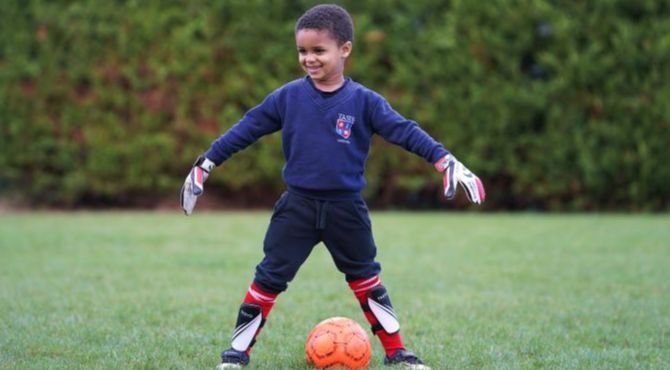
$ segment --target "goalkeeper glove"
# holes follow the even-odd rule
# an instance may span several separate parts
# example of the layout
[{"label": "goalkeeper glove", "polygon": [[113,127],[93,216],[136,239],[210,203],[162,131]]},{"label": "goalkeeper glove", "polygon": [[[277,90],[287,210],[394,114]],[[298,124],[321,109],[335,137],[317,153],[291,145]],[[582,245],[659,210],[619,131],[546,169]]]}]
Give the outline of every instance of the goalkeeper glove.
[{"label": "goalkeeper glove", "polygon": [[459,182],[465,191],[470,202],[478,204],[482,203],[486,197],[485,189],[480,179],[470,171],[451,154],[448,154],[433,164],[437,171],[443,173],[443,178],[444,194],[449,201],[454,198],[456,193]]},{"label": "goalkeeper glove", "polygon": [[214,162],[201,155],[196,160],[181,189],[180,196],[180,204],[185,214],[189,215],[192,213],[197,201],[198,197],[204,193],[204,183],[208,177],[210,172],[215,166]]}]

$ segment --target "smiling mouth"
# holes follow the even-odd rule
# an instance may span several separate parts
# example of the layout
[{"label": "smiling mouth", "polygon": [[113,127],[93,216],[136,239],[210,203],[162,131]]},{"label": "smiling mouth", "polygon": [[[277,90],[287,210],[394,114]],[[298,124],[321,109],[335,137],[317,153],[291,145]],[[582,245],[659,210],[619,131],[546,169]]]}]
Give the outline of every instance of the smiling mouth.
[{"label": "smiling mouth", "polygon": [[314,73],[318,72],[321,68],[322,67],[309,66],[305,66],[305,67],[309,74],[310,73]]}]

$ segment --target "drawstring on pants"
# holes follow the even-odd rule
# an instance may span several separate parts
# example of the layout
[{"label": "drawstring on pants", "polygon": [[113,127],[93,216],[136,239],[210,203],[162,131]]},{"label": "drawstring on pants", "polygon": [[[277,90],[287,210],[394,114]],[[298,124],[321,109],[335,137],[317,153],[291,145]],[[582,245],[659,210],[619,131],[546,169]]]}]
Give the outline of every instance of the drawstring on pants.
[{"label": "drawstring on pants", "polygon": [[326,220],[328,209],[329,203],[325,201],[321,201],[315,200],[316,210],[316,230],[324,230],[326,226]]}]

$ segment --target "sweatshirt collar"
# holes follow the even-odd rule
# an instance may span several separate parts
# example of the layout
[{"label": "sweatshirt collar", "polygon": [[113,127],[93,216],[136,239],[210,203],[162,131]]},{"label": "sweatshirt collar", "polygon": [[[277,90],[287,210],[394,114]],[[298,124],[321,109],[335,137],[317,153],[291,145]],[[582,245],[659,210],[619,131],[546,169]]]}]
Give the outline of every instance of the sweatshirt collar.
[{"label": "sweatshirt collar", "polygon": [[325,92],[318,90],[309,76],[305,76],[303,82],[303,86],[314,103],[320,108],[324,110],[328,109],[344,101],[350,97],[353,90],[353,82],[350,77],[345,77],[344,84],[336,90],[332,92]]}]

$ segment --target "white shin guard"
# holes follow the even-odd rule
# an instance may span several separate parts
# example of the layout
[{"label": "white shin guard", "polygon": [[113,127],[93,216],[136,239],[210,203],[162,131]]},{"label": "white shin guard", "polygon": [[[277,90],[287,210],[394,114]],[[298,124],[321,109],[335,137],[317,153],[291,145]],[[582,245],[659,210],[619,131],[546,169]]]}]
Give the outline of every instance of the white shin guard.
[{"label": "white shin guard", "polygon": [[[385,286],[379,285],[368,292],[367,303],[371,313],[374,315],[382,329],[389,334],[393,334],[399,331],[400,327],[399,321],[392,305]],[[374,326],[372,331],[375,331]]]},{"label": "white shin guard", "polygon": [[262,317],[262,310],[260,306],[255,304],[249,304],[245,303],[240,306],[240,308],[236,325],[232,339],[232,348],[238,351],[244,352],[254,344],[256,334],[263,325],[264,321]]}]

